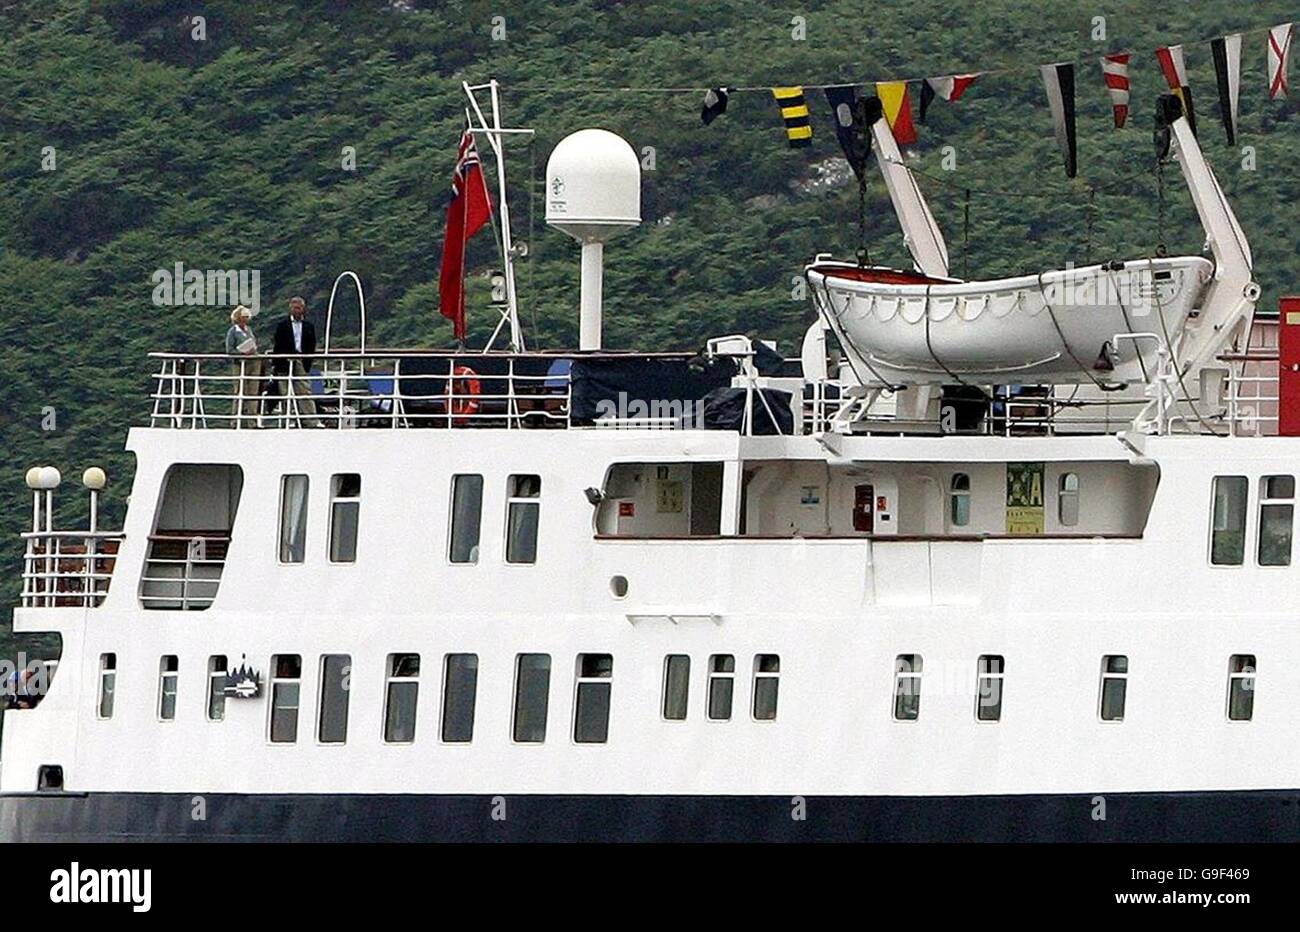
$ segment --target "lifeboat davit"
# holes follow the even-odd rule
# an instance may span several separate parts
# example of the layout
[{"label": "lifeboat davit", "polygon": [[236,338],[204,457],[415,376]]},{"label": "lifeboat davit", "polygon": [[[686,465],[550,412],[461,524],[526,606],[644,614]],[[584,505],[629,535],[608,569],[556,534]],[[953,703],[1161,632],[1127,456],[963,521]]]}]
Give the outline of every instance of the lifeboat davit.
[{"label": "lifeboat davit", "polygon": [[[812,295],[846,351],[865,371],[860,374],[887,384],[971,382],[978,384],[1033,383],[1094,383],[1118,385],[1147,380],[1155,364],[1154,346],[1183,331],[1213,271],[1213,265],[1206,257],[1188,256],[1108,263],[995,280],[968,282],[905,271],[820,260],[805,269]],[[1120,334],[1149,334],[1146,338],[1115,340]]]}]

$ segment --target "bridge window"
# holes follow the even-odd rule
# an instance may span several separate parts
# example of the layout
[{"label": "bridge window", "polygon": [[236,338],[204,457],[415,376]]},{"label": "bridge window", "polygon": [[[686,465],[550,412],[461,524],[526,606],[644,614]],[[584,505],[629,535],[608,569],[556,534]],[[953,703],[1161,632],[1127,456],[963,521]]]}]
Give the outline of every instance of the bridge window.
[{"label": "bridge window", "polygon": [[514,741],[520,743],[544,743],[547,723],[551,661],[550,654],[521,654],[517,656],[514,710],[512,732]]},{"label": "bridge window", "polygon": [[444,667],[444,684],[441,729],[441,740],[450,743],[466,743],[472,741],[476,706],[476,695],[478,664],[478,655],[463,653],[446,655]]},{"label": "bridge window", "polygon": [[1289,566],[1291,561],[1295,489],[1295,478],[1289,475],[1264,476],[1261,481],[1259,513],[1257,560],[1260,566]]},{"label": "bridge window", "polygon": [[893,714],[894,720],[907,722],[918,721],[919,711],[923,662],[921,655],[906,654],[896,656]]},{"label": "bridge window", "polygon": [[716,721],[725,721],[731,718],[734,692],[735,664],[734,655],[711,655],[709,662],[709,683],[707,709],[708,719]]},{"label": "bridge window", "polygon": [[682,721],[686,719],[689,695],[689,683],[690,659],[688,655],[669,655],[665,657],[662,713],[665,720],[672,721]]},{"label": "bridge window", "polygon": [[1005,664],[1003,655],[981,655],[977,663],[977,693],[976,716],[978,722],[995,722],[1000,721],[1002,706]]},{"label": "bridge window", "polygon": [[301,682],[301,655],[274,655],[271,662],[272,676],[271,681],[269,738],[272,743],[295,743],[297,735]]},{"label": "bridge window", "polygon": [[778,655],[770,654],[760,654],[755,656],[752,707],[753,718],[758,721],[771,721],[776,719],[780,668],[780,659]]},{"label": "bridge window", "polygon": [[1129,669],[1127,655],[1104,655],[1102,662],[1099,715],[1103,722],[1122,722],[1125,714],[1127,681]]},{"label": "bridge window", "polygon": [[1079,521],[1080,489],[1079,477],[1076,473],[1068,472],[1060,476],[1058,491],[1058,518],[1061,525],[1067,527],[1077,526]]},{"label": "bridge window", "polygon": [[477,564],[479,553],[483,484],[483,476],[475,474],[453,475],[449,548],[449,561],[455,564]]},{"label": "bridge window", "polygon": [[153,610],[205,610],[211,605],[217,594],[242,490],[242,469],[235,465],[209,464],[174,464],[168,470],[164,480],[142,575],[139,597],[143,608]]},{"label": "bridge window", "polygon": [[537,544],[540,507],[540,475],[513,475],[509,477],[507,523],[506,562],[514,564],[531,564],[536,562]]},{"label": "bridge window", "polygon": [[1234,655],[1230,658],[1227,714],[1229,721],[1248,721],[1252,719],[1255,688],[1256,659],[1255,655]]},{"label": "bridge window", "polygon": [[164,655],[160,661],[158,712],[159,721],[171,721],[175,719],[178,678],[178,659],[176,655]]},{"label": "bridge window", "polygon": [[389,654],[385,693],[384,740],[389,743],[409,743],[414,742],[419,684],[420,658],[418,654]]},{"label": "bridge window", "polygon": [[612,687],[612,654],[579,654],[578,658],[574,721],[574,741],[578,743],[606,743],[608,735]]},{"label": "bridge window", "polygon": [[1246,476],[1220,476],[1214,479],[1213,492],[1211,543],[1211,564],[1216,565],[1241,565],[1244,559],[1248,485]]},{"label": "bridge window", "polygon": [[331,481],[331,504],[329,536],[330,540],[329,558],[331,563],[352,563],[356,561],[361,482],[359,473],[335,474]]},{"label": "bridge window", "polygon": [[279,531],[279,561],[283,564],[303,563],[305,556],[305,549],[309,482],[308,475],[284,475],[281,480]]},{"label": "bridge window", "polygon": [[98,701],[97,706],[97,717],[102,720],[111,719],[114,710],[116,671],[116,653],[105,653],[100,656]]},{"label": "bridge window", "polygon": [[950,522],[955,527],[964,527],[969,525],[971,512],[971,487],[969,474],[957,473],[952,476],[950,483]]},{"label": "bridge window", "polygon": [[207,709],[206,713],[208,721],[220,721],[224,719],[225,701],[225,688],[227,681],[228,664],[226,655],[214,655],[209,658],[207,684]]},{"label": "bridge window", "polygon": [[328,654],[321,657],[320,680],[320,693],[318,715],[318,741],[324,744],[345,743],[347,735],[350,691],[351,663],[350,655]]}]

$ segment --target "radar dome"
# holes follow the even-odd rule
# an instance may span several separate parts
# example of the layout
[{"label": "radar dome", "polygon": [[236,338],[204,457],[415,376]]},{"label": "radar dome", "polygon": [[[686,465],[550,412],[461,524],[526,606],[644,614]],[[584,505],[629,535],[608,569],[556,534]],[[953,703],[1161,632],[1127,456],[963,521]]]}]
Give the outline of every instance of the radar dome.
[{"label": "radar dome", "polygon": [[551,153],[546,170],[546,222],[582,242],[603,242],[622,230],[640,224],[640,162],[628,142],[610,131],[592,128],[578,131],[562,139]]}]

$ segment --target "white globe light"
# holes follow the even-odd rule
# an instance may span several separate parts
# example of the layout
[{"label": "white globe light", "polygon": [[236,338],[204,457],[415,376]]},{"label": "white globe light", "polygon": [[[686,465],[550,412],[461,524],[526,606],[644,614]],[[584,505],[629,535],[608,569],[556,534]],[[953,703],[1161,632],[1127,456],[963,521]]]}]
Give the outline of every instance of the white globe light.
[{"label": "white globe light", "polygon": [[36,490],[40,488],[41,475],[42,469],[38,466],[32,466],[26,473],[25,479],[27,487],[30,489]]},{"label": "white globe light", "polygon": [[58,487],[61,482],[61,473],[56,467],[50,466],[41,468],[40,485],[42,489],[51,490]]},{"label": "white globe light", "polygon": [[97,466],[93,466],[86,469],[83,474],[82,481],[86,488],[95,491],[100,491],[106,486],[107,478],[103,469]]}]

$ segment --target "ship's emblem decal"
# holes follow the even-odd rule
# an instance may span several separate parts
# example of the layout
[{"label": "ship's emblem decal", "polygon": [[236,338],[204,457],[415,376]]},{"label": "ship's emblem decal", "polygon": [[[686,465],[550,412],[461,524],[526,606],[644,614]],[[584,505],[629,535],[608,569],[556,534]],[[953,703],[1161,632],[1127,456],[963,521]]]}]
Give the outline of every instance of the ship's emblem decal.
[{"label": "ship's emblem decal", "polygon": [[235,669],[228,671],[224,691],[225,696],[236,698],[255,698],[261,694],[261,675],[248,666],[241,657],[241,664]]},{"label": "ship's emblem decal", "polygon": [[565,183],[563,179],[557,176],[553,179],[551,184],[552,194],[557,197],[563,194],[565,187]]}]

